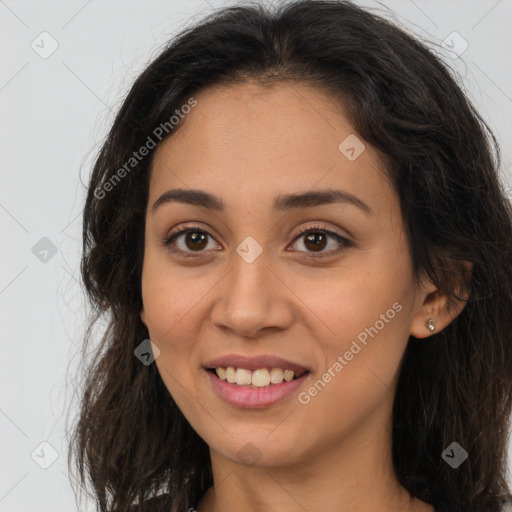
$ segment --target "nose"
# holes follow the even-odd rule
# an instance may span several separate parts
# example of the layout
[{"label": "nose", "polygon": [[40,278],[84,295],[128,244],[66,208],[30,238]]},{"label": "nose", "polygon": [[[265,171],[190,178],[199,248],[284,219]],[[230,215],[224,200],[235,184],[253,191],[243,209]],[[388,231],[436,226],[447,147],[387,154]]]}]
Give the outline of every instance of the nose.
[{"label": "nose", "polygon": [[269,264],[264,251],[254,262],[249,263],[237,254],[233,253],[233,263],[225,277],[216,289],[218,294],[211,313],[211,318],[214,325],[224,331],[229,331],[238,337],[253,338],[261,337],[263,331],[278,331],[286,329],[292,324],[294,318],[292,304],[289,298],[294,296],[282,279]]}]

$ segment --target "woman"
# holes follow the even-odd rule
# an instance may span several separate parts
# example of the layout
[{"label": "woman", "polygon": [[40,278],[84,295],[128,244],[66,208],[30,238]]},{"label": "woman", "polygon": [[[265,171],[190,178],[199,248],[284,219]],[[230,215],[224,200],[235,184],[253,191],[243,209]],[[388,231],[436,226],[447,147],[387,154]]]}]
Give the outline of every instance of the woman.
[{"label": "woman", "polygon": [[100,510],[225,511],[498,511],[512,499],[506,480],[506,450],[512,395],[512,211],[498,180],[499,151],[493,135],[440,61],[417,41],[392,24],[342,0],[288,3],[271,11],[258,6],[225,8],[180,34],[138,78],[129,93],[98,156],[90,180],[84,214],[82,277],[97,314],[90,325],[105,314],[109,323],[88,376],[72,446],[83,485],[89,478]]}]

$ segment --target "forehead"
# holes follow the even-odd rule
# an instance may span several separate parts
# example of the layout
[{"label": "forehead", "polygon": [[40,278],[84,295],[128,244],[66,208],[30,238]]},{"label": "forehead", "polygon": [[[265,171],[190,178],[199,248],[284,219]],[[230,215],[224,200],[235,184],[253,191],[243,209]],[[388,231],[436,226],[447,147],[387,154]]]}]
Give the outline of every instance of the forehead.
[{"label": "forehead", "polygon": [[178,131],[160,144],[154,157],[150,183],[150,199],[170,188],[207,189],[218,196],[225,197],[228,208],[232,204],[243,205],[249,196],[270,204],[277,194],[323,188],[341,188],[359,197],[364,201],[384,208],[397,199],[385,176],[384,167],[375,149],[362,141],[344,115],[339,103],[325,92],[306,84],[284,83],[266,87],[251,83],[210,87],[194,95],[197,104],[185,117]]}]

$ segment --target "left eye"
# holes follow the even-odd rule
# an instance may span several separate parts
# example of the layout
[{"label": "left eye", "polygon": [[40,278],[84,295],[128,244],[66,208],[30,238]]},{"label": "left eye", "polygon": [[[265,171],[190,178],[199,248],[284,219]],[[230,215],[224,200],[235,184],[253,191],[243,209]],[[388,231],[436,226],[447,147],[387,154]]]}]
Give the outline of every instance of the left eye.
[{"label": "left eye", "polygon": [[[318,257],[326,256],[338,253],[345,248],[351,245],[349,240],[336,233],[320,227],[313,227],[302,231],[295,237],[294,241],[301,240],[304,246],[308,250],[299,252],[321,253]],[[201,253],[208,245],[208,237],[213,238],[208,232],[198,228],[190,227],[177,232],[166,238],[163,242],[170,252],[193,257],[201,255],[196,253]],[[343,247],[337,250],[323,251],[328,246],[329,239],[333,240],[335,245],[337,244]],[[221,248],[218,244],[216,248]]]},{"label": "left eye", "polygon": [[[323,257],[338,253],[345,248],[350,246],[349,240],[334,232],[327,230],[324,228],[309,228],[298,235],[295,240],[301,240],[304,246],[312,250],[313,253],[323,253],[318,256],[312,256],[315,257]],[[341,249],[326,251],[322,250],[328,246],[328,239],[334,240],[335,244],[342,245]]]}]

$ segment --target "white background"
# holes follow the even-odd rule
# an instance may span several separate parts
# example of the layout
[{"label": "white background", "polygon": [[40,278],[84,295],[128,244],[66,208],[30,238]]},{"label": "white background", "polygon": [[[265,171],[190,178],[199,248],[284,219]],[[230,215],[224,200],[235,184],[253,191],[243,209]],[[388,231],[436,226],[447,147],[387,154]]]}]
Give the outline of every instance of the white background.
[{"label": "white background", "polygon": [[[178,1],[44,1],[0,0],[0,41],[3,54],[0,63],[0,154],[1,168],[0,207],[0,331],[2,347],[0,366],[0,512],[69,512],[77,509],[67,476],[66,414],[73,397],[75,369],[85,322],[86,303],[80,289],[78,271],[84,186],[87,180],[91,162],[129,86],[167,39],[185,24],[191,24],[216,7],[234,3],[210,0]],[[417,35],[438,44],[456,30],[469,45],[459,60],[446,57],[502,144],[505,178],[509,187],[512,182],[510,163],[512,152],[512,79],[510,27],[512,23],[512,0],[450,1],[394,0],[381,5],[370,0],[361,3],[396,19]],[[32,41],[42,46],[39,35],[46,30],[59,44],[55,52],[44,60],[31,47]],[[57,253],[44,264],[32,252],[33,246],[45,236],[55,245]],[[59,457],[45,470],[30,457],[35,448],[49,460],[54,449]],[[38,447],[45,440],[52,446]]]}]

